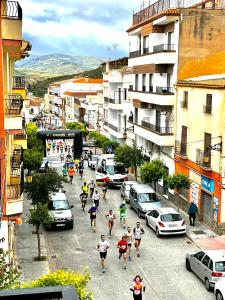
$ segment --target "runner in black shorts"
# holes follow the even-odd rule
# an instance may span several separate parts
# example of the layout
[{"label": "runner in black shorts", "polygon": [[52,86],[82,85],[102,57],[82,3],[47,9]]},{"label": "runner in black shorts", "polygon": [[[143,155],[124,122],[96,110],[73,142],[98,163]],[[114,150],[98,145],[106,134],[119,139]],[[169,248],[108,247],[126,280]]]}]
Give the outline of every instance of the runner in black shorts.
[{"label": "runner in black shorts", "polygon": [[97,249],[99,252],[101,260],[102,271],[104,274],[106,270],[105,269],[105,261],[107,254],[107,250],[109,247],[109,243],[105,240],[105,236],[103,235],[101,235],[101,239],[98,243],[97,245]]},{"label": "runner in black shorts", "polygon": [[90,214],[91,225],[93,228],[94,233],[96,230],[96,207],[94,203],[90,209],[89,209],[88,213]]},{"label": "runner in black shorts", "polygon": [[119,258],[120,260],[121,256],[123,256],[124,262],[124,269],[126,269],[126,261],[127,243],[126,237],[125,235],[121,237],[123,238],[118,242],[117,246],[119,249]]}]

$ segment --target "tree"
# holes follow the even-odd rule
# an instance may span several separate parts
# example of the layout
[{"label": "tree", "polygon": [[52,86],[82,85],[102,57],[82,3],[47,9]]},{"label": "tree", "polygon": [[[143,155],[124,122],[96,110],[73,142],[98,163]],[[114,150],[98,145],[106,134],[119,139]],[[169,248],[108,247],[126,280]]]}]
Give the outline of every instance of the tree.
[{"label": "tree", "polygon": [[31,122],[27,124],[26,127],[26,134],[29,136],[36,136],[36,135],[38,128],[36,124],[37,123]]},{"label": "tree", "polygon": [[180,194],[182,189],[189,189],[190,187],[190,182],[189,177],[181,173],[177,173],[169,176],[168,175],[167,182],[167,186],[169,189],[173,189],[175,193],[177,196],[177,204],[178,210],[179,212],[180,204]]},{"label": "tree", "polygon": [[141,149],[136,146],[136,144],[134,144],[133,147],[127,146],[129,145],[124,145],[118,146],[115,150],[115,160],[118,162],[122,162],[126,168],[133,167],[134,169],[135,174],[135,178],[137,181],[137,167],[141,166],[141,165],[144,161],[144,157]]},{"label": "tree", "polygon": [[88,282],[90,281],[90,274],[87,268],[86,268],[82,271],[84,272],[78,271],[75,272],[71,270],[57,270],[49,273],[45,275],[43,275],[37,279],[23,284],[20,288],[35,288],[49,286],[61,286],[74,285],[78,294],[80,300],[93,300],[92,293],[91,291],[87,289]]},{"label": "tree", "polygon": [[70,122],[66,124],[66,128],[72,130],[78,130],[82,131],[83,137],[86,138],[86,137],[89,133],[89,131],[87,129],[87,125],[86,123]]},{"label": "tree", "polygon": [[55,169],[49,169],[44,173],[35,173],[33,176],[32,182],[26,184],[25,186],[25,190],[27,193],[29,199],[31,199],[33,204],[35,205],[41,203],[41,204],[48,203],[50,200],[50,193],[55,192],[61,188],[63,187],[63,182],[67,182],[67,179],[60,175],[58,173]]},{"label": "tree", "polygon": [[157,159],[156,159],[150,162],[146,162],[144,165],[142,165],[140,170],[141,174],[141,178],[144,183],[154,183],[154,187],[156,191],[156,182],[161,179],[164,178],[167,174],[167,170],[163,160]]},{"label": "tree", "polygon": [[28,174],[30,174],[32,170],[37,170],[41,166],[43,158],[43,153],[38,150],[39,149],[33,148],[35,149],[26,149],[23,154],[23,160],[24,168],[27,169],[28,169]]},{"label": "tree", "polygon": [[102,148],[106,151],[108,147],[112,147],[113,152],[118,146],[118,143],[115,141],[110,140],[110,139],[103,135],[98,132],[93,131],[89,133],[89,137],[92,138],[93,138],[95,146],[96,147]]},{"label": "tree", "polygon": [[38,128],[36,124],[33,122],[31,122],[26,125],[27,143],[28,149],[33,149],[33,148],[37,149],[41,152],[43,152],[43,145],[41,141],[37,136],[37,132]]},{"label": "tree", "polygon": [[20,277],[21,273],[18,267],[13,265],[9,263],[7,263],[7,259],[9,254],[9,251],[4,251],[3,248],[0,248],[0,290],[12,288],[13,285],[16,284],[17,279]]},{"label": "tree", "polygon": [[41,204],[39,203],[37,207],[34,209],[30,209],[30,211],[28,217],[28,223],[31,224],[36,227],[37,240],[38,248],[38,257],[37,255],[38,260],[41,260],[42,259],[41,252],[40,233],[40,225],[49,226],[53,223],[53,219],[49,214],[48,209],[46,204]]}]

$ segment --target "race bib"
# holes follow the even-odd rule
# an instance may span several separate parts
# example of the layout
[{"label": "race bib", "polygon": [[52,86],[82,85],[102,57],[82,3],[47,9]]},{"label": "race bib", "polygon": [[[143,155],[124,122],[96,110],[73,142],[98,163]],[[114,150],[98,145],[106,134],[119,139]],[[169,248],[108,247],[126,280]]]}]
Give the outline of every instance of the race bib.
[{"label": "race bib", "polygon": [[142,292],[138,289],[135,289],[134,292],[135,295],[138,295]]},{"label": "race bib", "polygon": [[122,245],[121,248],[123,250],[125,250],[126,249],[126,245]]}]

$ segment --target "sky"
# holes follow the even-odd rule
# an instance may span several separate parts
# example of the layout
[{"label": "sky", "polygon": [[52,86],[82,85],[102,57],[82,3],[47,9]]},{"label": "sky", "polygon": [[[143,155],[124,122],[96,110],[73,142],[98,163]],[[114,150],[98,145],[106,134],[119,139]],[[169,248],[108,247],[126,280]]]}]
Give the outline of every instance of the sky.
[{"label": "sky", "polygon": [[101,58],[117,58],[128,54],[129,46],[128,36],[126,30],[131,26],[133,10],[138,11],[143,0],[50,0],[18,0],[23,10],[23,35],[24,39],[29,40],[32,44],[32,54],[39,55],[57,53],[61,53],[73,55],[94,56]]}]

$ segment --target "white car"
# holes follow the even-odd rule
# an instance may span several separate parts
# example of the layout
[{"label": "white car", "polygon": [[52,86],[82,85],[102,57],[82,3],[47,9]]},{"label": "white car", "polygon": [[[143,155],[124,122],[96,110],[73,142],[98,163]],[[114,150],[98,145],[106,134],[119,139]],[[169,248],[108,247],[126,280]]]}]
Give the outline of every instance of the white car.
[{"label": "white car", "polygon": [[157,208],[146,213],[145,217],[146,221],[146,225],[150,227],[155,231],[157,236],[164,235],[172,235],[185,234],[186,230],[186,227],[185,222],[181,216],[174,208],[166,207],[160,207],[162,208]]},{"label": "white car", "polygon": [[214,290],[214,292],[216,296],[216,300],[225,300],[225,278],[223,279],[221,279],[217,282],[216,282]]},{"label": "white car", "polygon": [[95,169],[96,165],[97,164],[100,157],[99,155],[92,155],[88,160],[88,165],[91,169]]}]

